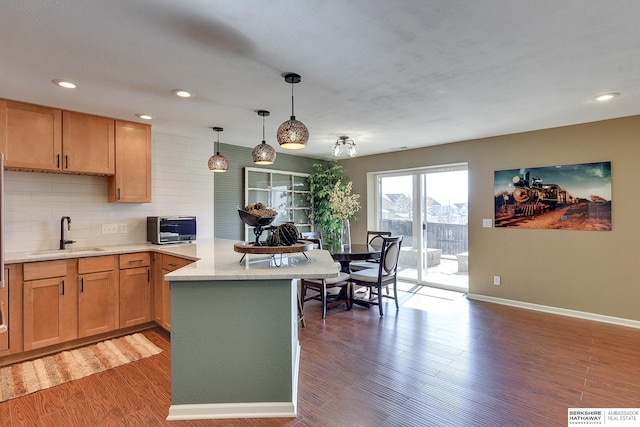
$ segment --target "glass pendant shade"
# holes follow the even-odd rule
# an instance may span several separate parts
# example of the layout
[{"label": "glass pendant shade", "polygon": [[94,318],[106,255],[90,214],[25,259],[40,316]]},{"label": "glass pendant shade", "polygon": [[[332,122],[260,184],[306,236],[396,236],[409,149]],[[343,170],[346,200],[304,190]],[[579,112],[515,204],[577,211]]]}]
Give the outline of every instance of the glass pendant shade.
[{"label": "glass pendant shade", "polygon": [[309,138],[309,133],[307,128],[304,124],[296,119],[294,113],[294,106],[293,85],[301,81],[301,76],[295,73],[291,73],[284,76],[286,82],[292,84],[292,113],[290,119],[281,124],[276,133],[277,141],[282,148],[289,149],[304,149]]},{"label": "glass pendant shade", "polygon": [[276,158],[276,152],[273,147],[266,143],[265,138],[265,132],[264,117],[269,116],[270,112],[265,110],[260,110],[256,113],[262,117],[263,123],[263,135],[262,142],[253,149],[252,154],[252,159],[255,164],[264,165],[270,165],[274,163]]},{"label": "glass pendant shade", "polygon": [[343,148],[342,144],[336,143],[333,148],[333,153],[332,153],[334,157],[338,157],[342,154]]},{"label": "glass pendant shade", "polygon": [[208,161],[208,167],[210,171],[215,172],[226,172],[228,169],[229,163],[227,159],[219,153],[219,132],[223,131],[223,128],[219,127],[212,127],[213,130],[218,133],[217,142],[218,146],[218,150],[217,150],[215,155],[211,156]]}]

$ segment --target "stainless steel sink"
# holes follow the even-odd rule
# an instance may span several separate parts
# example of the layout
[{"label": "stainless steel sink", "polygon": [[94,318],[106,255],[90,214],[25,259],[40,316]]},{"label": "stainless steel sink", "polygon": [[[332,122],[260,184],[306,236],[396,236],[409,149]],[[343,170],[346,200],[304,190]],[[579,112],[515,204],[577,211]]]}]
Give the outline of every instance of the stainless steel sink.
[{"label": "stainless steel sink", "polygon": [[91,247],[87,248],[69,248],[62,250],[47,250],[27,252],[26,255],[29,257],[49,257],[53,255],[85,255],[104,251],[106,250],[101,248],[95,247]]}]

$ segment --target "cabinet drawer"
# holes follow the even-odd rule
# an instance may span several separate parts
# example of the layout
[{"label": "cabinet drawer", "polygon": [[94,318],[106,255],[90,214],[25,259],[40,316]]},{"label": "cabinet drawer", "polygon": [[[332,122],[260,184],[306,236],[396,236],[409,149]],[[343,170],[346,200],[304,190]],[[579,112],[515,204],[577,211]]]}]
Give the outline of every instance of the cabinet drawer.
[{"label": "cabinet drawer", "polygon": [[45,261],[28,263],[24,263],[23,278],[26,281],[57,277],[62,277],[67,275],[67,260],[57,260],[55,261]]},{"label": "cabinet drawer", "polygon": [[150,266],[150,254],[146,252],[142,253],[126,254],[120,255],[119,265],[120,269],[125,269],[130,268]]},{"label": "cabinet drawer", "polygon": [[193,261],[181,258],[171,256],[167,255],[163,255],[163,259],[162,268],[166,270],[172,271],[185,266],[193,262]]},{"label": "cabinet drawer", "polygon": [[96,257],[78,258],[78,274],[84,274],[98,272],[104,272],[111,271],[115,270],[116,263],[115,262],[115,256],[100,256]]}]

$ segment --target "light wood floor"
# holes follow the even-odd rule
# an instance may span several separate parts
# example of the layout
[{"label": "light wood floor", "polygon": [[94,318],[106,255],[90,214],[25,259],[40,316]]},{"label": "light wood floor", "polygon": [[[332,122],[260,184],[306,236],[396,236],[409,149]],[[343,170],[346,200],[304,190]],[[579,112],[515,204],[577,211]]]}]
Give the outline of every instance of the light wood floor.
[{"label": "light wood floor", "polygon": [[384,319],[379,317],[377,309],[354,308],[351,312],[339,307],[330,310],[325,321],[320,320],[319,306],[314,302],[305,304],[307,327],[299,330],[302,350],[299,391],[299,416],[295,419],[165,421],[170,403],[170,348],[168,335],[160,330],[149,330],[144,334],[166,351],[158,355],[73,382],[0,404],[0,426],[193,426],[566,426],[568,407],[640,407],[640,330],[569,318],[458,298],[453,301],[416,294],[405,293],[399,313],[389,302]]}]

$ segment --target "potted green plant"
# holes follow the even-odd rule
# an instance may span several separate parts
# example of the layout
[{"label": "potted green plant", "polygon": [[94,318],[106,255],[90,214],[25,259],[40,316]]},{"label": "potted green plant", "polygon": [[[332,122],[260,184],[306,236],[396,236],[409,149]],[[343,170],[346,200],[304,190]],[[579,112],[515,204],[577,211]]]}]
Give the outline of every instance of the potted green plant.
[{"label": "potted green plant", "polygon": [[332,245],[340,243],[342,228],[342,220],[334,216],[330,196],[337,183],[343,183],[348,181],[348,177],[343,167],[334,160],[329,161],[331,162],[313,164],[314,171],[309,177],[312,211],[311,216],[315,229],[322,232],[323,243],[327,245]]}]

